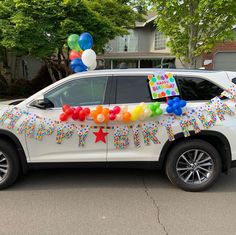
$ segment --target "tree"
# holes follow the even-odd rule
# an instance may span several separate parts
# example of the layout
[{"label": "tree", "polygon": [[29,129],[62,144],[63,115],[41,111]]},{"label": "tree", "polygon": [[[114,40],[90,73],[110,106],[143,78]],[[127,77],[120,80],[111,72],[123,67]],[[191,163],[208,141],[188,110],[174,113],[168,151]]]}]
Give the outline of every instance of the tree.
[{"label": "tree", "polygon": [[169,39],[168,44],[173,54],[178,58],[183,59],[183,62],[187,64],[189,68],[196,68],[196,64],[197,58],[204,53],[210,52],[216,43],[226,40],[231,40],[233,36],[232,26],[236,23],[236,0],[151,0],[157,12],[157,16],[156,23],[159,31],[163,32]]},{"label": "tree", "polygon": [[96,0],[92,1],[88,0],[44,0],[40,1],[36,0],[2,0],[0,3],[0,46],[14,51],[21,55],[29,55],[43,59],[49,67],[55,65],[54,61],[59,64],[63,64],[69,74],[68,62],[66,52],[68,53],[68,49],[66,45],[66,40],[69,35],[73,33],[81,34],[83,32],[89,32],[94,36],[95,48],[96,52],[101,52],[105,44],[110,40],[119,35],[123,35],[128,33],[127,29],[134,27],[135,21],[141,17],[140,13],[134,10],[135,4],[129,1],[115,0]]}]

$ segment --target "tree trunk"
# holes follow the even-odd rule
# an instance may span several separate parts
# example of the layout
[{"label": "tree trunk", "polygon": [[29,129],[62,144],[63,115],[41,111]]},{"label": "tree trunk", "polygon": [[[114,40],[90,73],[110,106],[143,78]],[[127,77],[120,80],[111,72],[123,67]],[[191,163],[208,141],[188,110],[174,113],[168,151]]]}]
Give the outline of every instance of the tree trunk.
[{"label": "tree trunk", "polygon": [[52,69],[51,63],[49,61],[45,61],[46,67],[47,65],[48,72],[53,83],[57,81],[57,80]]},{"label": "tree trunk", "polygon": [[8,60],[7,49],[2,47],[3,48],[0,48],[1,57],[0,64],[0,71],[1,77],[3,77],[5,81],[9,84],[13,79],[13,74],[11,73],[11,69],[8,64]]}]

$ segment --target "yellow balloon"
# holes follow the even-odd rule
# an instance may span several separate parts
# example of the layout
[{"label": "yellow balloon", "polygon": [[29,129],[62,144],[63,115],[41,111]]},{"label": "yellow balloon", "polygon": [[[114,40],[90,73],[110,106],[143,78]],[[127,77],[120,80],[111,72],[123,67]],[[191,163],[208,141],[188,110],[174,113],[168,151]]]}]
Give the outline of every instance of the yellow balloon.
[{"label": "yellow balloon", "polygon": [[131,114],[131,119],[132,121],[136,121],[138,118],[138,116],[136,112],[132,111]]},{"label": "yellow balloon", "polygon": [[134,111],[139,115],[141,115],[142,114],[144,110],[141,106],[137,106]]}]

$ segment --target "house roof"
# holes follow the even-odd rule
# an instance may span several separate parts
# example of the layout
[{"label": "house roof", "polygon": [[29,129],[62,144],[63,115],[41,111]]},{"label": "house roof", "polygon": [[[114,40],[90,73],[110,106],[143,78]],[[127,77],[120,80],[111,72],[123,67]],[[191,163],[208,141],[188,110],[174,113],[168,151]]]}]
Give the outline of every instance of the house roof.
[{"label": "house roof", "polygon": [[150,12],[144,17],[145,19],[145,21],[143,22],[136,22],[136,27],[145,27],[146,25],[147,24],[153,21],[157,18],[157,13],[155,12]]}]

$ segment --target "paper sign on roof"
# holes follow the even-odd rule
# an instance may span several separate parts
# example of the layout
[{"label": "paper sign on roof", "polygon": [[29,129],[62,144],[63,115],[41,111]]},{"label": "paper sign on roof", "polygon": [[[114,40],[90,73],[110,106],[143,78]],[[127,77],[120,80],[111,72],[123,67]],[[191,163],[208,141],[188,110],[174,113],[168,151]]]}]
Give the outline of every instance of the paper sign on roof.
[{"label": "paper sign on roof", "polygon": [[179,92],[175,79],[171,73],[167,73],[161,72],[163,73],[157,73],[153,75],[148,75],[149,83],[150,88],[153,100],[154,99],[159,99],[159,98],[175,96],[179,95]]}]

